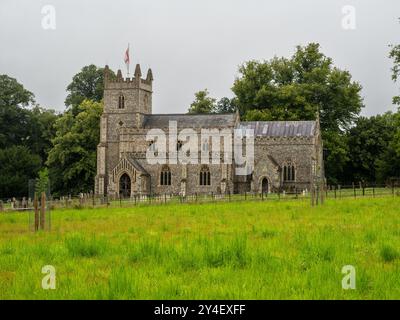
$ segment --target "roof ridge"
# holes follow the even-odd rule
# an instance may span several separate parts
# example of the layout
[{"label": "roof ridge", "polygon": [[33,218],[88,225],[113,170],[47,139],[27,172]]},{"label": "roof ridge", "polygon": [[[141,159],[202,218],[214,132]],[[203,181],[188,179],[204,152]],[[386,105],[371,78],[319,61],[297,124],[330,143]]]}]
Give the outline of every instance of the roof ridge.
[{"label": "roof ridge", "polygon": [[225,115],[223,116],[232,115],[237,115],[234,113],[216,113],[198,114],[180,113],[170,113],[168,114],[148,114],[145,116],[177,116],[175,115],[184,116],[216,116]]}]

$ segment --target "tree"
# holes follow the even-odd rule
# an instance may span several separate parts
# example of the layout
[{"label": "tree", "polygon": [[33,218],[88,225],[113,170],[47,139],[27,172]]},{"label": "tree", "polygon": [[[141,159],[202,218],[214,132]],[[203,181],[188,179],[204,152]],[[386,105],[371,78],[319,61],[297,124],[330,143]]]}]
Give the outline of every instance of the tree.
[{"label": "tree", "polygon": [[341,70],[333,66],[332,59],[321,53],[319,44],[312,43],[304,47],[298,46],[295,53],[290,59],[276,57],[268,61],[250,61],[242,65],[239,69],[240,76],[235,80],[232,90],[236,94],[238,106],[245,120],[314,120],[319,111],[324,144],[328,151],[328,156],[326,160],[326,174],[330,183],[341,180],[343,176],[343,168],[347,160],[346,149],[341,136],[351,127],[358,116],[363,106],[360,94],[361,90],[361,85],[353,81],[349,72]]},{"label": "tree", "polygon": [[77,108],[78,114],[74,117],[71,110],[67,111],[56,123],[56,136],[52,141],[54,147],[50,150],[47,162],[50,178],[52,185],[52,189],[57,194],[75,194],[81,192],[87,192],[93,190],[94,182],[94,178],[96,171],[96,148],[99,141],[99,123],[103,108],[102,103],[88,100],[84,100]]},{"label": "tree", "polygon": [[[400,75],[400,45],[390,45],[391,49],[389,55],[390,58],[393,59],[392,76],[392,80],[396,83]],[[397,96],[393,97],[393,103],[396,104],[400,105],[400,96]]]},{"label": "tree", "polygon": [[25,109],[26,106],[34,103],[34,97],[32,93],[24,88],[22,84],[18,83],[17,80],[6,75],[0,75],[0,148],[10,147],[14,145],[26,144],[26,142],[30,135],[29,131],[31,118],[29,110]]},{"label": "tree", "polygon": [[214,113],[224,114],[225,113],[235,113],[237,109],[237,102],[235,98],[230,99],[226,97],[224,97],[220,99],[214,107],[212,111]]},{"label": "tree", "polygon": [[47,194],[50,190],[50,185],[48,169],[47,168],[43,168],[43,169],[39,171],[39,176],[36,182],[35,187],[35,192],[39,197],[42,192],[43,192]]},{"label": "tree", "polygon": [[0,75],[0,107],[5,107],[14,106],[25,107],[31,104],[34,104],[34,94],[24,88],[22,84],[18,83],[17,80],[6,75]]},{"label": "tree", "polygon": [[28,195],[28,184],[29,180],[35,178],[41,166],[41,160],[39,156],[31,153],[31,152],[26,146],[14,146],[0,150],[0,198],[11,197],[20,197]]},{"label": "tree", "polygon": [[195,93],[195,99],[193,103],[190,106],[188,113],[193,114],[204,114],[211,113],[215,107],[215,105],[216,99],[209,97],[209,93],[207,89]]},{"label": "tree", "polygon": [[356,181],[373,182],[384,182],[388,176],[387,169],[383,170],[387,161],[392,162],[392,158],[387,151],[394,138],[394,134],[396,131],[395,114],[389,112],[384,114],[370,117],[360,117],[356,122],[354,127],[349,130],[347,140],[349,151],[349,159],[347,171],[348,182]]},{"label": "tree", "polygon": [[30,136],[26,141],[28,142],[28,145],[32,152],[39,155],[42,159],[43,163],[47,160],[48,154],[52,146],[52,140],[55,136],[56,133],[55,124],[57,120],[60,116],[53,110],[49,109],[45,109],[36,105],[30,112],[31,121],[30,122],[29,132]]},{"label": "tree", "polygon": [[[71,109],[74,116],[79,112],[78,106],[86,99],[91,100],[96,102],[100,102],[103,98],[104,86],[104,68],[100,68],[92,64],[91,65],[83,67],[80,72],[73,77],[72,82],[68,85],[67,90],[68,94],[64,104]],[[110,70],[109,75],[111,79],[115,79],[115,74]]]},{"label": "tree", "polygon": [[320,111],[321,124],[322,128],[337,131],[349,128],[360,112],[362,107],[362,99],[360,95],[361,87],[358,83],[352,82],[350,73],[339,69],[333,66],[332,59],[327,57],[320,52],[319,44],[312,43],[305,47],[298,46],[294,55],[289,59],[276,57],[269,61],[249,61],[239,68],[240,77],[235,80],[232,90],[236,94],[239,107],[244,114],[251,110],[258,110],[263,117],[272,120],[314,120],[316,112]]}]

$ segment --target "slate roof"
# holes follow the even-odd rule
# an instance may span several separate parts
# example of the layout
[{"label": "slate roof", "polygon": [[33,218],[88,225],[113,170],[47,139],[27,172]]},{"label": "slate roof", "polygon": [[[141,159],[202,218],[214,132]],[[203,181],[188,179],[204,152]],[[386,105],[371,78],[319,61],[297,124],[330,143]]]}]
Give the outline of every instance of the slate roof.
[{"label": "slate roof", "polygon": [[[192,128],[196,129],[203,128],[219,128],[234,127],[235,125],[237,115],[234,113],[232,114],[155,114],[145,115],[144,127],[149,129],[152,128],[167,128],[169,125],[169,121],[176,121],[179,129],[186,128]],[[316,121],[250,121],[248,122],[240,122],[237,128],[240,129],[253,129],[256,136],[281,137],[294,137],[299,136],[306,137],[310,137],[314,136]]]},{"label": "slate roof", "polygon": [[168,127],[170,121],[177,121],[178,128],[209,128],[230,127],[234,127],[236,119],[236,114],[231,114],[157,114],[145,115],[144,128],[163,128]]},{"label": "slate roof", "polygon": [[251,121],[247,122],[240,122],[239,129],[253,129],[255,136],[282,137],[294,137],[298,136],[305,137],[310,137],[314,136],[315,129],[316,125],[316,121]]},{"label": "slate roof", "polygon": [[147,171],[144,168],[139,162],[139,161],[132,156],[130,156],[128,160],[132,165],[134,167],[140,172],[141,172],[146,175],[149,175]]}]

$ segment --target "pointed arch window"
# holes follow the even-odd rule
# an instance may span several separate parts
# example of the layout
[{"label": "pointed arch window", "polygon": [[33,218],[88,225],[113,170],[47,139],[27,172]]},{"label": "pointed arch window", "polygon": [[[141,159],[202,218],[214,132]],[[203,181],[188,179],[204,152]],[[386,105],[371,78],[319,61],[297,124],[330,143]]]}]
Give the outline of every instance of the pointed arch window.
[{"label": "pointed arch window", "polygon": [[203,166],[201,169],[199,177],[199,184],[203,186],[209,186],[211,181],[211,176],[209,168],[207,166]]},{"label": "pointed arch window", "polygon": [[287,162],[283,167],[283,181],[286,182],[294,182],[296,177],[296,169],[293,163],[289,162]]},{"label": "pointed arch window", "polygon": [[171,172],[168,166],[164,166],[162,169],[160,176],[160,185],[169,186],[171,185]]},{"label": "pointed arch window", "polygon": [[118,108],[120,109],[124,109],[125,107],[125,100],[124,95],[121,94],[119,97],[118,102]]}]

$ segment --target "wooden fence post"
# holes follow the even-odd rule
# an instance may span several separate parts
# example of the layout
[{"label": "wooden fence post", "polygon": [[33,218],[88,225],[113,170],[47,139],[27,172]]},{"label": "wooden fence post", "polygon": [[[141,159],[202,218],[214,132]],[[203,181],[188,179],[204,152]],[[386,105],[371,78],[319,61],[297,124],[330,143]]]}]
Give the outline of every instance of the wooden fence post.
[{"label": "wooden fence post", "polygon": [[45,229],[45,225],[46,211],[46,196],[44,192],[42,192],[41,197],[41,202],[40,219],[40,227],[43,231]]},{"label": "wooden fence post", "polygon": [[311,182],[310,187],[310,198],[311,206],[313,207],[315,204],[314,200],[315,198],[315,187],[314,182]]},{"label": "wooden fence post", "polygon": [[34,231],[37,231],[39,228],[39,217],[38,200],[37,195],[35,192],[34,199]]}]

